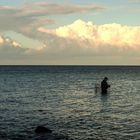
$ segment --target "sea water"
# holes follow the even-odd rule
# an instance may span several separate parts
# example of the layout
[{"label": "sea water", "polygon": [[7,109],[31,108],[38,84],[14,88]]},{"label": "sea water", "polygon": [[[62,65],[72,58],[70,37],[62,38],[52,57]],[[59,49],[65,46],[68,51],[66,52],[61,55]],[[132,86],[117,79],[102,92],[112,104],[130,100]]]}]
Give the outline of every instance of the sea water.
[{"label": "sea water", "polygon": [[[0,140],[38,140],[53,140],[57,139],[68,140],[92,140],[96,139],[103,140],[126,140],[130,139],[135,140],[140,140],[140,66],[0,66]],[[107,95],[102,95],[98,89],[95,93],[95,85],[100,85],[100,83],[105,76],[109,78],[109,83],[111,86]],[[42,125],[52,130],[53,134],[43,134],[39,135],[34,133],[35,127]]]}]

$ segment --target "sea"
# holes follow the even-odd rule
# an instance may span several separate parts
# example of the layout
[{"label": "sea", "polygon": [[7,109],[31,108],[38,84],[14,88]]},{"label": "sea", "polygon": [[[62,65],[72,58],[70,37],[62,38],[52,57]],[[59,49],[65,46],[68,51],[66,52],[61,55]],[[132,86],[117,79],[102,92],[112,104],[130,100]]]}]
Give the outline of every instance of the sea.
[{"label": "sea", "polygon": [[[140,66],[0,66],[0,140],[140,140]],[[108,82],[111,86],[106,95],[102,95],[100,91],[100,84],[104,77],[108,77]],[[35,130],[37,126],[43,126],[52,130],[52,133],[48,134],[36,134]]]}]

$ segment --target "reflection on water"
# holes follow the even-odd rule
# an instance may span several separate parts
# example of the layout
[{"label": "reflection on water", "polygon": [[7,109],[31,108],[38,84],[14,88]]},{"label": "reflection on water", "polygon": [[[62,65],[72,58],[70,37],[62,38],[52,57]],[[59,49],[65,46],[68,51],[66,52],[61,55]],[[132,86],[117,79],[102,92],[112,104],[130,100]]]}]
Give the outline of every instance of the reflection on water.
[{"label": "reflection on water", "polygon": [[[1,67],[0,68],[0,139],[22,139],[26,140],[43,139],[47,139],[51,140],[56,139],[60,139],[64,140],[69,139],[79,140],[96,139],[102,140],[103,139],[109,139],[126,140],[131,139],[138,140],[140,135],[140,113],[139,109],[140,105],[140,93],[139,95],[140,87],[140,67],[85,67],[87,66],[79,67],[53,67],[49,66],[31,67],[27,66],[11,67]],[[100,83],[104,76],[109,77],[111,86],[110,92],[106,95],[102,95],[99,88],[95,93],[95,84]],[[34,134],[34,128],[39,125],[43,125],[48,127],[53,130],[53,134],[40,136]]]},{"label": "reflection on water", "polygon": [[107,106],[107,101],[109,97],[108,96],[110,95],[106,94],[101,94],[101,102],[103,107],[106,106]]}]

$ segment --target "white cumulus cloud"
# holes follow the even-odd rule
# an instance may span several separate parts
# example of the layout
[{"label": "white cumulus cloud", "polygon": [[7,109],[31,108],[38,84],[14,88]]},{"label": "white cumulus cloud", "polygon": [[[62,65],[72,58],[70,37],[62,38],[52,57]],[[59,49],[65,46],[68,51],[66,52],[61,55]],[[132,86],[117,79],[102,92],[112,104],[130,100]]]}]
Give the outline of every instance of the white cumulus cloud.
[{"label": "white cumulus cloud", "polygon": [[[125,55],[135,53],[137,54],[137,51],[140,51],[140,38],[139,40],[140,32],[140,26],[130,26],[113,23],[112,24],[98,25],[94,24],[91,22],[85,22],[81,20],[76,21],[70,25],[65,26],[57,28],[58,29],[46,29],[41,27],[37,30],[45,34],[51,34],[55,36],[56,36],[56,40],[52,42],[63,40],[58,44],[65,47],[63,48],[67,48],[70,44],[69,41],[75,43],[76,41],[76,47],[85,49],[85,48],[90,50],[90,55],[92,50],[93,54],[96,52],[98,55],[102,55],[102,53],[107,55],[110,54],[110,55],[119,53],[121,54],[125,53]],[[63,43],[67,41],[69,43]]]}]

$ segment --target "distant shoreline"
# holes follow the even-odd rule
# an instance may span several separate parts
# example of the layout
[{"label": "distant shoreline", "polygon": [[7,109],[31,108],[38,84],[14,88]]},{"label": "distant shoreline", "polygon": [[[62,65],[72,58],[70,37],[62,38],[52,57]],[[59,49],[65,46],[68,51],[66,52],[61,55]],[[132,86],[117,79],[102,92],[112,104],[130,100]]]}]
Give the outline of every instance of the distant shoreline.
[{"label": "distant shoreline", "polygon": [[8,65],[7,64],[5,65],[0,65],[0,67],[5,66],[29,66],[33,67],[40,66],[44,67],[45,66],[58,67],[70,67],[68,66],[73,67],[140,67],[140,65],[30,65],[32,64],[26,65],[16,65],[12,64]]}]

